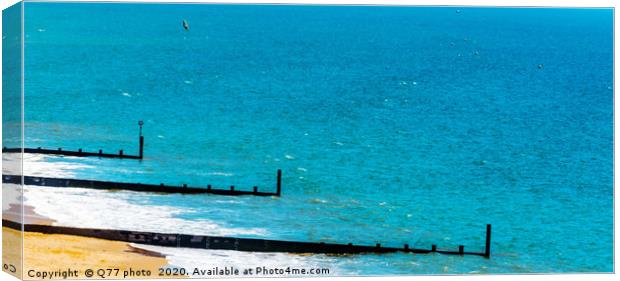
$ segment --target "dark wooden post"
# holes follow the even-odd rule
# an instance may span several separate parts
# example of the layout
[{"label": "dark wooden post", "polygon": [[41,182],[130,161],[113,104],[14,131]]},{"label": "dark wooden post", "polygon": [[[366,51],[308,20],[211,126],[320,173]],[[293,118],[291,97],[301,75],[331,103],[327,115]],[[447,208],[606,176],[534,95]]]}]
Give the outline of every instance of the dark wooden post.
[{"label": "dark wooden post", "polygon": [[119,150],[119,155],[122,156],[123,156],[123,150],[121,150],[123,149]]},{"label": "dark wooden post", "polygon": [[235,188],[232,184],[230,187],[230,191],[233,192],[234,192],[234,188]]},{"label": "dark wooden post", "polygon": [[99,149],[99,154],[102,154],[102,149]]},{"label": "dark wooden post", "polygon": [[140,119],[138,123],[139,127],[139,159],[143,159],[143,152],[144,138],[142,132],[142,127],[144,124],[145,123],[141,120]]},{"label": "dark wooden post", "polygon": [[207,190],[210,191],[211,191],[211,187],[212,188],[210,184],[207,186]]},{"label": "dark wooden post", "polygon": [[82,153],[82,148],[79,148],[78,152],[81,153]]},{"label": "dark wooden post", "polygon": [[376,248],[381,248],[381,244],[380,243],[376,243]]},{"label": "dark wooden post", "polygon": [[183,188],[187,188],[187,184],[183,184]]},{"label": "dark wooden post", "polygon": [[258,192],[258,188],[259,187],[255,186],[253,188],[253,193],[257,193]]},{"label": "dark wooden post", "polygon": [[281,196],[281,180],[282,172],[279,168],[277,171],[277,190],[276,194],[277,196]]},{"label": "dark wooden post", "polygon": [[431,252],[436,252],[437,250],[437,246],[433,244],[431,248]]},{"label": "dark wooden post", "polygon": [[404,250],[407,251],[409,250],[409,244],[404,244]]},{"label": "dark wooden post", "polygon": [[459,245],[459,254],[462,255],[464,254],[464,246],[463,245]]},{"label": "dark wooden post", "polygon": [[142,159],[143,157],[143,153],[144,141],[144,137],[142,136],[140,136],[139,151],[139,158]]},{"label": "dark wooden post", "polygon": [[484,257],[488,258],[490,257],[491,245],[491,224],[487,224],[486,229],[486,237],[485,250]]}]

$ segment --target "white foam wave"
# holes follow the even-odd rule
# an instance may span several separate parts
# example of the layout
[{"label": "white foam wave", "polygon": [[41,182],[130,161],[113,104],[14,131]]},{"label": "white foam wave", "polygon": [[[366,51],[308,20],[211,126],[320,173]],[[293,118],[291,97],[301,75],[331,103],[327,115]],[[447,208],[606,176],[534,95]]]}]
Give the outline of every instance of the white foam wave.
[{"label": "white foam wave", "polygon": [[21,192],[20,185],[14,184],[9,184],[3,183],[2,186],[2,208],[3,212],[8,211],[11,207],[11,205],[15,204],[19,205],[21,204],[20,195],[21,197]]},{"label": "white foam wave", "polygon": [[75,188],[65,188],[34,186],[25,186],[24,190],[25,204],[35,207],[35,211],[44,216],[56,220],[55,225],[73,227],[92,228],[115,229],[156,232],[163,233],[178,233],[200,235],[267,235],[268,231],[258,228],[228,228],[206,219],[188,220],[176,217],[181,214],[195,212],[189,208],[132,204],[127,199],[132,196],[140,196],[137,192],[121,191],[115,192]]},{"label": "white foam wave", "polygon": [[[164,255],[171,266],[184,268],[192,272],[194,268],[205,269],[211,269],[215,267],[223,268],[232,266],[242,271],[243,269],[260,267],[271,268],[303,268],[308,269],[315,268],[329,268],[329,275],[341,275],[344,273],[336,266],[337,260],[335,257],[330,257],[322,254],[312,255],[303,255],[284,253],[270,253],[244,252],[228,250],[215,250],[165,247],[137,244],[132,244],[133,247],[139,248],[160,253]],[[195,278],[213,277],[215,276],[191,276]],[[253,275],[254,277],[269,276],[277,276],[275,275]],[[219,277],[229,277],[227,276],[216,276]],[[238,276],[229,276],[232,277],[240,277]]]},{"label": "white foam wave", "polygon": [[208,175],[220,176],[229,177],[234,176],[234,174],[233,173],[219,172],[209,172]]},{"label": "white foam wave", "polygon": [[[36,214],[55,220],[52,225],[86,228],[116,229],[168,233],[178,233],[199,235],[230,236],[246,235],[269,236],[269,231],[259,228],[229,227],[207,219],[191,220],[180,218],[179,215],[194,213],[195,209],[184,207],[158,206],[150,205],[150,196],[165,196],[126,191],[109,191],[78,188],[66,188],[35,186],[24,186],[24,203],[33,207]],[[135,244],[135,247],[158,252],[164,254],[171,265],[189,269],[233,266],[239,268],[265,267],[270,268],[330,268],[330,275],[340,275],[344,274],[337,268],[338,258],[322,255],[299,255],[284,253],[266,253],[197,249],[163,247]],[[25,154],[24,174],[57,177],[73,177],[75,171],[80,169],[95,168],[89,165],[65,161],[58,157],[52,162],[45,161],[50,157],[41,155]],[[20,186],[14,185],[11,194],[12,200],[3,200],[3,210],[10,208],[8,203],[16,200],[20,193],[13,190]],[[228,176],[228,172],[219,175]],[[9,167],[5,165],[3,172]],[[6,158],[11,154],[5,154]]]},{"label": "white foam wave", "polygon": [[[78,170],[95,168],[94,166],[62,160],[63,159],[71,160],[72,159],[76,159],[76,157],[55,157],[57,161],[51,162],[48,159],[55,156],[47,156],[39,154],[33,154],[25,153],[23,156],[23,175],[50,177],[74,177],[75,175],[74,171]],[[5,153],[2,155],[3,159],[3,163],[9,163],[3,165],[3,174],[8,174],[17,175],[21,174],[22,165],[19,165],[20,155],[19,153]]]},{"label": "white foam wave", "polygon": [[[211,235],[268,235],[267,231],[260,228],[234,228],[226,227],[206,219],[188,220],[177,217],[182,214],[192,213],[196,211],[190,208],[149,205],[149,196],[160,196],[127,191],[112,192],[108,191],[78,188],[66,188],[35,186],[23,186],[24,204],[34,207],[34,211],[40,215],[56,220],[55,225],[74,227],[115,229],[160,232]],[[62,160],[74,160],[75,157],[58,157],[35,154],[24,154],[24,175],[52,177],[74,177],[77,170],[84,169],[94,169],[95,167],[80,163]],[[3,165],[3,174],[20,174],[21,165],[19,165],[20,153],[4,153],[3,160],[16,165]],[[3,210],[10,208],[9,203],[20,202],[18,186],[14,184],[15,188],[3,188],[4,201]],[[55,161],[47,161],[53,157]]]}]

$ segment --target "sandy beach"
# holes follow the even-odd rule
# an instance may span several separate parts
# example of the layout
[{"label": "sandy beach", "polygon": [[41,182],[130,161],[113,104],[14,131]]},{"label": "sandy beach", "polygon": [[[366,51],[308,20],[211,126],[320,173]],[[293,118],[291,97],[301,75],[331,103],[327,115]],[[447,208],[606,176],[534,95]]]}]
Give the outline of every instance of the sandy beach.
[{"label": "sandy beach", "polygon": [[[33,275],[37,272],[44,272],[65,271],[69,269],[78,271],[78,277],[68,277],[72,279],[83,279],[85,270],[90,269],[119,269],[121,276],[116,277],[112,276],[106,278],[121,279],[124,270],[149,270],[152,278],[163,278],[158,275],[159,269],[168,265],[165,257],[153,252],[149,252],[132,247],[129,243],[68,235],[45,234],[30,232],[25,232],[24,237],[24,279],[41,279]],[[19,232],[9,228],[3,227],[3,261],[14,264],[19,273],[19,248],[21,236]],[[96,275],[92,278],[102,278]],[[133,278],[140,279],[141,277],[134,276]],[[147,275],[141,278],[148,278]]]},{"label": "sandy beach", "polygon": [[[24,254],[23,264],[25,271],[21,270],[21,242],[22,237],[19,231],[2,226],[3,263],[14,266],[15,270],[11,267],[3,271],[18,276],[19,272],[23,272],[23,279],[44,279],[36,274],[37,273],[73,270],[78,272],[77,276],[68,276],[69,279],[86,279],[85,270],[90,269],[95,270],[94,278],[103,279],[95,273],[97,269],[119,269],[120,276],[103,276],[107,279],[122,279],[124,270],[149,270],[151,274],[150,278],[165,278],[159,275],[159,269],[168,265],[166,258],[158,253],[131,247],[131,243],[70,235],[48,234],[33,232],[25,232],[23,236]],[[33,206],[25,205],[21,208],[19,198],[20,194],[13,185],[4,185],[3,190],[3,206],[2,219],[10,221],[22,221],[27,224],[46,225],[53,225],[57,220],[38,213]],[[64,276],[56,276],[51,279],[62,279]],[[149,276],[138,277],[134,276],[130,278],[149,278]],[[105,271],[105,275],[117,273]]]}]

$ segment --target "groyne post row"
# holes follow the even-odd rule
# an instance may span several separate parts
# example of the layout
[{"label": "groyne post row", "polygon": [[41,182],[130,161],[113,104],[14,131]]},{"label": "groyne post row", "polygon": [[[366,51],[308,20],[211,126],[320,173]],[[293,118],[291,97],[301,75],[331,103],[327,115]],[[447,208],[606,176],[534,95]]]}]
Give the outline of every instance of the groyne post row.
[{"label": "groyne post row", "polygon": [[144,138],[142,134],[142,128],[143,122],[139,121],[140,130],[139,137],[139,155],[129,155],[125,154],[123,148],[117,153],[104,153],[102,149],[97,152],[87,152],[80,148],[76,151],[66,150],[62,148],[52,149],[46,149],[41,147],[33,148],[11,148],[3,147],[2,152],[5,153],[24,153],[42,154],[55,155],[73,156],[78,157],[97,157],[106,158],[129,159],[143,159],[144,145]]},{"label": "groyne post row", "polygon": [[[46,234],[60,234],[81,236],[134,243],[170,247],[179,247],[205,249],[245,251],[254,252],[278,252],[301,253],[332,254],[392,253],[399,252],[422,254],[438,253],[449,255],[472,255],[490,258],[491,224],[487,225],[485,252],[469,252],[464,250],[464,246],[460,245],[457,250],[438,250],[436,245],[432,245],[430,249],[422,249],[410,248],[407,243],[402,247],[383,247],[380,243],[373,246],[363,245],[325,243],[321,242],[302,242],[264,239],[195,235],[158,233],[134,231],[78,228],[56,226],[25,224],[23,230],[29,232],[38,232]],[[19,230],[23,229],[21,224],[3,219],[3,226]]]},{"label": "groyne post row", "polygon": [[[151,184],[116,182],[78,179],[56,178],[29,176],[23,176],[23,184],[26,185],[64,187],[87,188],[105,190],[125,190],[141,192],[171,193],[190,194],[201,194],[206,193],[210,194],[236,196],[242,195],[265,196],[281,196],[281,180],[282,172],[278,169],[276,181],[276,192],[263,192],[258,190],[258,186],[253,186],[252,191],[240,190],[231,185],[229,189],[214,188],[211,184],[206,187],[190,187],[186,184],[179,185]],[[3,175],[2,178],[3,183],[22,184],[22,176],[16,175]]]},{"label": "groyne post row", "polygon": [[[55,149],[47,149],[39,147],[37,148],[23,148],[23,153],[41,154],[56,155],[71,156],[78,157],[95,157],[108,158],[131,159],[143,159],[143,146],[143,137],[140,137],[140,155],[130,155],[124,154],[123,149],[119,150],[118,154],[104,153],[102,149],[97,152],[84,152],[81,148],[77,151],[65,150],[61,148]],[[22,148],[11,148],[3,147],[2,152],[5,153],[22,153]]]}]

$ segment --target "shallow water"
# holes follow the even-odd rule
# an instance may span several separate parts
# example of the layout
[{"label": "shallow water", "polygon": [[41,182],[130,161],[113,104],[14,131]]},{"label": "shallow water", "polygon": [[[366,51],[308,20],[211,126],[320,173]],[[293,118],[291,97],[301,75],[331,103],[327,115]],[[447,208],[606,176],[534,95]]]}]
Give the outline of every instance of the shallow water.
[{"label": "shallow water", "polygon": [[[461,243],[468,250],[482,251],[485,223],[493,224],[493,258],[398,254],[308,259],[307,263],[333,266],[338,274],[515,273],[538,272],[610,272],[613,264],[613,148],[612,11],[603,9],[525,9],[453,8],[187,5],[87,4],[26,3],[25,49],[25,146],[110,151],[137,153],[137,120],[144,120],[145,161],[58,157],[34,158],[31,162],[59,165],[77,178],[152,183],[229,186],[249,190],[256,184],[262,190],[274,190],[276,169],[283,169],[283,197],[271,198],[104,193],[79,190],[29,189],[31,199],[49,217],[67,217],[49,201],[35,199],[63,194],[74,207],[103,197],[118,203],[110,215],[83,220],[84,212],[76,212],[64,224],[87,222],[99,227],[125,227],[110,217],[120,211],[135,213],[170,210],[168,220],[130,219],[134,228],[146,230],[166,220],[181,232],[197,232],[190,222],[210,222],[202,234],[225,233],[245,237],[401,246],[455,248]],[[197,250],[173,255],[180,262],[213,254]],[[182,30],[181,19],[190,22],[190,31]],[[106,210],[91,210],[106,215]]]}]

